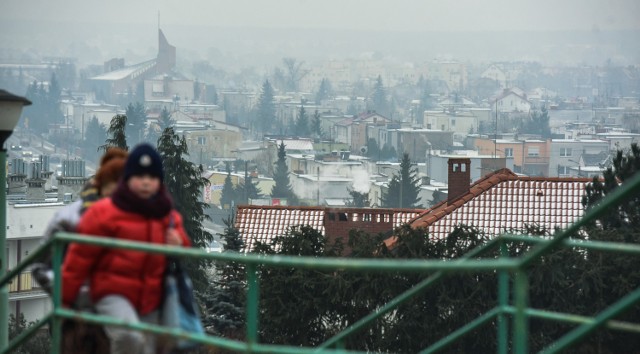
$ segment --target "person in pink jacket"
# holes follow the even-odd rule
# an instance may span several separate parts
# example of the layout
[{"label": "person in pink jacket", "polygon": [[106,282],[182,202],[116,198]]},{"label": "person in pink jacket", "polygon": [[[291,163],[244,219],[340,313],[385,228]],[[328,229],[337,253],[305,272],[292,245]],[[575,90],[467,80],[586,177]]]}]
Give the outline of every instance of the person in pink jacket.
[{"label": "person in pink jacket", "polygon": [[[124,249],[106,248],[83,244],[71,244],[65,258],[62,271],[63,289],[63,303],[69,305],[73,303],[84,280],[89,279],[92,300],[98,313],[118,318],[130,322],[159,323],[159,311],[163,296],[163,282],[166,266],[166,256]],[[147,144],[140,144],[130,153],[126,163],[123,177],[111,198],[106,198],[94,203],[82,217],[77,229],[79,233],[117,239],[189,247],[190,241],[183,228],[182,217],[173,207],[172,200],[163,182],[163,172],[162,159],[154,148]],[[110,340],[111,353],[155,353],[155,342],[153,337],[140,332],[122,328],[106,326],[105,330]]]}]

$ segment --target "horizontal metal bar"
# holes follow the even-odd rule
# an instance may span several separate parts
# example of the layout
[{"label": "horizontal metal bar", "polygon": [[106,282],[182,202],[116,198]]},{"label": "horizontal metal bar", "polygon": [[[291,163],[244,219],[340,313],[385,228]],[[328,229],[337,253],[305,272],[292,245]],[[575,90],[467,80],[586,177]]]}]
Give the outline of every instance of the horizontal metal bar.
[{"label": "horizontal metal bar", "polygon": [[478,317],[464,326],[453,332],[444,338],[433,344],[419,353],[423,354],[430,353],[434,353],[444,348],[452,343],[458,339],[466,335],[475,329],[496,317],[502,311],[497,307],[495,307],[486,313]]},{"label": "horizontal metal bar", "polygon": [[18,346],[25,342],[33,335],[43,326],[53,317],[53,312],[49,312],[49,313],[32,326],[20,333],[17,337],[10,341],[6,348],[0,348],[0,354],[10,353],[14,351]]},{"label": "horizontal metal bar", "polygon": [[[56,309],[54,314],[63,318],[73,319],[90,323],[100,324],[110,326],[122,327],[160,335],[170,335],[175,338],[186,339],[203,344],[207,346],[211,346],[238,351],[257,353],[289,353],[293,354],[298,353],[315,353],[315,348],[305,348],[289,346],[256,344],[249,345],[242,342],[204,334],[194,334],[180,330],[147,323],[133,323],[107,316],[94,314],[85,312],[79,312],[66,309]],[[323,353],[360,353],[364,354],[365,352],[338,350],[333,350],[327,349]]]},{"label": "horizontal metal bar", "polygon": [[261,264],[276,267],[296,267],[310,269],[342,269],[356,271],[373,271],[388,272],[392,271],[415,272],[435,271],[440,270],[445,271],[488,272],[496,270],[515,270],[519,265],[519,261],[510,259],[490,260],[471,260],[455,264],[449,261],[441,260],[431,260],[409,259],[396,260],[362,259],[295,256],[282,256],[278,255],[268,256],[252,254],[244,254],[227,252],[219,253],[208,253],[196,248],[189,248],[151,244],[144,242],[123,241],[104,237],[79,235],[68,233],[59,233],[56,238],[56,242],[74,242],[112,248],[123,248],[146,252],[157,253],[179,257],[205,258],[206,259],[228,261],[236,261],[246,264]]},{"label": "horizontal metal bar", "polygon": [[[530,308],[524,311],[528,316],[542,319],[575,324],[590,324],[595,322],[595,318],[586,316],[550,311]],[[640,323],[634,323],[623,321],[613,320],[609,320],[604,323],[605,328],[619,331],[635,333],[640,333]],[[514,314],[515,312],[515,308],[511,306],[507,306],[502,309],[507,313]]]},{"label": "horizontal metal bar", "polygon": [[[610,242],[583,240],[564,239],[560,244],[567,247],[574,247],[599,251],[621,253],[635,255],[640,255],[640,245],[631,243]],[[529,236],[519,235],[506,234],[499,236],[508,241],[536,244],[544,243],[550,241],[550,239],[537,236]]]}]

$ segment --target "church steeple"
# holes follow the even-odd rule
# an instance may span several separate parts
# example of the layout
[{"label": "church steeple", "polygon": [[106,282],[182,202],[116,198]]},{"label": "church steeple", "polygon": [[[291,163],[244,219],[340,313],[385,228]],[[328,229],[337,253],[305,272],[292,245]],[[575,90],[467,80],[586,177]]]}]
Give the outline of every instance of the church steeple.
[{"label": "church steeple", "polygon": [[157,70],[158,74],[166,73],[171,72],[175,68],[176,62],[176,47],[170,45],[166,38],[161,29],[158,29],[159,42],[159,46],[157,60]]}]

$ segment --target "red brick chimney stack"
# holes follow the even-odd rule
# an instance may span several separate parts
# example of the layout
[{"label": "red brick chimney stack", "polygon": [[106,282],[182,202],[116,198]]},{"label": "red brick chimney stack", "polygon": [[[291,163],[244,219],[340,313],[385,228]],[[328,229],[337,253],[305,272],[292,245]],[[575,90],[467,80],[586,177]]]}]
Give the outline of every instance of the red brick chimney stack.
[{"label": "red brick chimney stack", "polygon": [[470,168],[471,160],[468,158],[450,158],[448,161],[448,203],[467,193],[469,189],[471,181],[470,174]]}]

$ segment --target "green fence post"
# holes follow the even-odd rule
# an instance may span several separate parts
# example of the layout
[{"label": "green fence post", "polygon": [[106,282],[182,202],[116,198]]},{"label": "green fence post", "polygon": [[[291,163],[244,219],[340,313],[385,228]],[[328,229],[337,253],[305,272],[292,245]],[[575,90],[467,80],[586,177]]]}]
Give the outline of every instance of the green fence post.
[{"label": "green fence post", "polygon": [[[61,326],[62,318],[56,313],[62,307],[61,294],[61,288],[62,282],[61,277],[62,255],[64,247],[64,242],[54,240],[52,247],[53,256],[52,263],[54,275],[54,279],[52,293],[53,310],[54,314],[52,318],[52,354],[58,354],[61,350]],[[54,235],[55,238],[58,235]]]},{"label": "green fence post", "polygon": [[517,354],[526,354],[528,349],[528,321],[526,311],[528,304],[528,281],[526,271],[523,266],[516,272],[514,288],[515,293],[514,300],[515,304],[514,327],[514,352]]},{"label": "green fence post", "polygon": [[[500,354],[508,354],[508,318],[505,312],[505,307],[509,305],[509,273],[505,270],[500,270],[498,276],[498,303],[500,310],[498,317],[498,323],[497,334],[498,338],[497,345],[497,352]],[[505,240],[500,240],[500,252],[501,258],[508,257],[508,250]]]},{"label": "green fence post", "polygon": [[[6,240],[7,236],[6,219],[6,192],[5,188],[6,184],[6,150],[0,146],[0,185],[2,189],[0,192],[0,279],[8,272],[8,259],[6,259]],[[8,285],[0,286],[0,349],[5,349],[8,345],[8,320],[9,316],[8,301]]]},{"label": "green fence post", "polygon": [[259,287],[256,265],[252,263],[247,265],[247,280],[248,284],[247,297],[247,310],[246,317],[247,341],[250,348],[258,342],[258,309]]}]

